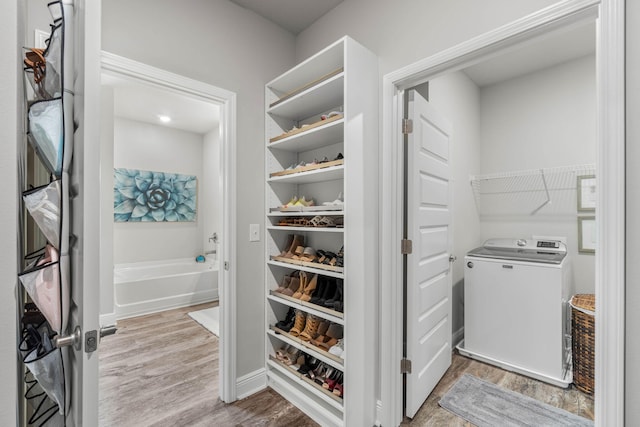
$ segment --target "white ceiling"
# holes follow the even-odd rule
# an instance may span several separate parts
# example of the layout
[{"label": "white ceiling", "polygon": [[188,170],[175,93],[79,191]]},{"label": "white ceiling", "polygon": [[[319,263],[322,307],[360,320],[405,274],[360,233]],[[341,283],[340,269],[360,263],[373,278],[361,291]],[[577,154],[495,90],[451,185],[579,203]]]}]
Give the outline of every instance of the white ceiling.
[{"label": "white ceiling", "polygon": [[229,0],[240,6],[250,10],[280,26],[294,34],[297,34],[308,27],[319,18],[342,2],[344,0]]},{"label": "white ceiling", "polygon": [[596,39],[596,32],[595,23],[580,25],[567,30],[554,32],[534,40],[523,46],[519,46],[505,53],[467,68],[463,71],[480,87],[483,87],[547,68],[567,61],[595,53]]},{"label": "white ceiling", "polygon": [[[114,91],[114,116],[153,124],[160,125],[200,134],[205,134],[217,127],[220,120],[220,110],[218,106],[209,102],[182,94],[125,79],[103,74],[102,79],[102,85],[112,87]],[[162,123],[159,119],[159,115],[165,115],[171,118],[170,123]]]}]

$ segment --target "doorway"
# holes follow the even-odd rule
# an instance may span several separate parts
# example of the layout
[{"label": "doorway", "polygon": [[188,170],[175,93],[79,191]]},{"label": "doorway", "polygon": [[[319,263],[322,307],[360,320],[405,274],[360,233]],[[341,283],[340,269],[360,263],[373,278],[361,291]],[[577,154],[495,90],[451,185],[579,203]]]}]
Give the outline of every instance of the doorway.
[{"label": "doorway", "polygon": [[[126,92],[136,93],[132,88],[136,86],[151,93],[163,93],[171,98],[169,104],[183,105],[185,110],[199,104],[210,124],[193,132],[186,132],[180,129],[154,136],[159,144],[176,136],[192,142],[194,147],[200,147],[199,153],[195,150],[192,156],[201,162],[198,167],[200,174],[194,174],[196,187],[201,187],[200,196],[205,192],[214,197],[201,197],[196,203],[196,221],[177,222],[173,237],[168,237],[170,246],[187,247],[189,253],[181,254],[180,258],[191,259],[196,265],[196,256],[200,255],[215,262],[219,267],[208,272],[209,262],[203,262],[203,273],[215,278],[219,303],[219,398],[225,402],[235,401],[235,344],[235,280],[235,218],[231,213],[235,204],[235,137],[236,97],[234,93],[102,51],[102,75],[108,79],[124,82]],[[117,317],[113,273],[114,258],[104,255],[100,266],[101,322],[102,326],[115,323]],[[114,254],[114,198],[102,197],[100,227],[102,236],[100,249],[103,254]],[[101,144],[101,175],[105,188],[100,189],[103,194],[113,194],[114,159],[113,144]],[[190,281],[185,281],[185,289],[192,287],[198,291],[173,295],[174,307],[193,304],[214,298],[212,291]],[[125,120],[124,127],[135,134],[140,126],[161,129],[158,125],[142,124],[133,120]],[[172,154],[175,159],[186,157],[186,145]],[[156,309],[162,309],[162,301],[167,301],[167,297],[159,294],[156,299],[161,305]],[[194,117],[195,109],[189,117],[183,116],[183,121]],[[149,157],[153,157],[153,145],[148,150]],[[140,166],[141,170],[153,169],[153,166]],[[153,312],[154,301],[147,307]],[[135,100],[131,99],[124,104],[133,104]],[[181,245],[176,239],[186,239]],[[160,105],[160,100],[150,101]],[[163,119],[155,115],[154,120]],[[122,165],[133,169],[132,165]]]},{"label": "doorway", "polygon": [[[613,425],[620,423],[622,411],[622,349],[623,337],[620,332],[624,317],[622,292],[624,288],[623,275],[623,258],[612,260],[611,256],[622,255],[624,247],[624,229],[616,224],[623,224],[623,168],[624,154],[622,89],[621,36],[624,31],[623,20],[618,12],[619,4],[608,2],[586,6],[581,2],[566,2],[560,7],[551,7],[504,27],[386,76],[383,83],[384,110],[383,131],[383,204],[382,213],[383,223],[395,225],[383,231],[383,258],[390,260],[389,265],[382,265],[382,283],[400,283],[402,276],[402,258],[397,249],[397,241],[402,239],[402,212],[397,208],[402,205],[402,195],[401,132],[398,118],[401,117],[403,92],[410,88],[450,72],[461,70],[503,52],[516,49],[535,38],[556,30],[595,22],[599,36],[596,59],[598,71],[597,83],[598,105],[597,121],[599,129],[597,141],[597,182],[599,194],[598,205],[605,208],[598,210],[599,239],[596,245],[596,272],[595,286],[598,304],[596,319],[601,333],[596,344],[597,365],[596,372],[596,424]],[[383,405],[382,424],[396,425],[401,421],[402,405],[396,397],[402,394],[401,378],[396,369],[402,358],[402,322],[403,312],[401,287],[381,289],[381,299],[391,303],[382,307],[382,395]],[[618,374],[613,378],[603,374],[608,370]],[[605,347],[604,342],[611,343],[614,347]],[[612,396],[602,390],[613,390]],[[606,293],[603,283],[608,284]]]}]

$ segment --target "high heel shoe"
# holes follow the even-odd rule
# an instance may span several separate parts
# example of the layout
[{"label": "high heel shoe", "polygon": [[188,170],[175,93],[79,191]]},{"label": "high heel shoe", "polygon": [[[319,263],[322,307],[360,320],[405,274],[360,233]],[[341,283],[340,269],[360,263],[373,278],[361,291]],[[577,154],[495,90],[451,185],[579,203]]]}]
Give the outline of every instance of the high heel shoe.
[{"label": "high heel shoe", "polygon": [[320,323],[320,318],[314,315],[308,314],[306,318],[306,324],[305,329],[297,336],[302,340],[308,342],[317,335],[317,331]]},{"label": "high heel shoe", "polygon": [[313,297],[310,301],[311,303],[323,306],[325,301],[335,294],[336,290],[336,279],[332,278],[325,278],[325,287],[323,293]]},{"label": "high heel shoe", "polygon": [[284,257],[286,254],[290,249],[292,244],[293,244],[294,236],[293,234],[289,234],[287,237],[287,240],[283,250],[280,255]]},{"label": "high heel shoe", "polygon": [[343,329],[341,325],[335,324],[331,324],[327,331],[326,336],[329,338],[322,342],[317,346],[325,351],[329,351],[329,349],[336,345],[343,337]]},{"label": "high heel shoe", "polygon": [[311,297],[311,293],[316,289],[318,281],[318,276],[316,273],[307,284],[305,288],[304,289],[303,293],[300,297],[301,300],[306,302],[310,301]]},{"label": "high heel shoe", "polygon": [[296,299],[300,299],[300,298],[303,294],[305,287],[306,289],[308,277],[306,273],[307,272],[301,272],[300,275],[300,281],[298,289],[293,293],[292,297]]},{"label": "high heel shoe", "polygon": [[298,277],[293,276],[290,278],[290,282],[289,287],[280,292],[282,293],[282,294],[287,296],[291,296],[296,292],[300,285],[300,278]]},{"label": "high heel shoe", "polygon": [[291,279],[291,276],[287,275],[285,276],[284,276],[280,286],[274,291],[276,292],[282,292],[289,287]]},{"label": "high heel shoe", "polygon": [[302,332],[305,327],[306,323],[306,313],[300,310],[296,310],[296,315],[294,323],[294,325],[289,332],[289,334],[293,336],[297,336]]},{"label": "high heel shoe", "polygon": [[340,289],[343,285],[343,279],[336,279],[336,285],[334,294],[329,299],[325,300],[324,304],[323,305],[328,308],[334,309],[334,305],[338,300],[339,302],[342,294],[342,290]]},{"label": "high heel shoe", "polygon": [[304,248],[304,236],[300,235],[294,235],[293,241],[292,242],[289,248],[285,254],[281,256],[285,258],[293,258],[295,254],[296,249],[301,246]]}]

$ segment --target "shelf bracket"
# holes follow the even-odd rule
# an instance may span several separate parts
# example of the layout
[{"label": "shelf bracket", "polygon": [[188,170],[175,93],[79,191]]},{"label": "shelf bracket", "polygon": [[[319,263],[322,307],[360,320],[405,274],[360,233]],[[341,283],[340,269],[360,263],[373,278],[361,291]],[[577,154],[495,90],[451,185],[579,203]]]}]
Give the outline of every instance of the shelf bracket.
[{"label": "shelf bracket", "polygon": [[546,200],[542,204],[532,211],[530,215],[534,215],[539,211],[545,206],[551,203],[550,195],[547,184],[544,171],[543,169],[540,169],[540,172],[544,188],[546,195]]}]

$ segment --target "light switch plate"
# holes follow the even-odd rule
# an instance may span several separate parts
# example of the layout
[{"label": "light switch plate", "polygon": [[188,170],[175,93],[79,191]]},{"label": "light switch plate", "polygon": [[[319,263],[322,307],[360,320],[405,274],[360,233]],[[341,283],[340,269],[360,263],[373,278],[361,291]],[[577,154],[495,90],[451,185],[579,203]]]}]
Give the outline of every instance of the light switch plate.
[{"label": "light switch plate", "polygon": [[250,224],[249,241],[253,242],[257,241],[260,241],[260,228],[259,224]]}]

